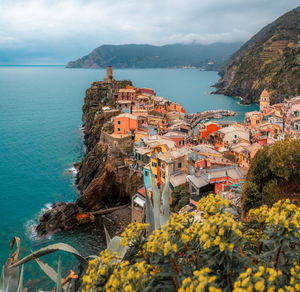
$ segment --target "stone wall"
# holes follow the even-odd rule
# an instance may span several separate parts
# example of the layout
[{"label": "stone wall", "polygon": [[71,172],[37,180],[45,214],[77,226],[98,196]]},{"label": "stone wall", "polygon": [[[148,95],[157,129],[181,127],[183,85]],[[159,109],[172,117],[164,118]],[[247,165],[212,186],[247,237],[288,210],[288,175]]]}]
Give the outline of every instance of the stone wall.
[{"label": "stone wall", "polygon": [[134,140],[133,140],[131,135],[121,135],[117,137],[113,134],[111,135],[103,131],[102,131],[100,139],[100,143],[109,145],[111,150],[115,151],[119,151],[125,155],[133,155],[133,148]]},{"label": "stone wall", "polygon": [[136,222],[143,223],[145,222],[145,208],[144,208],[137,206],[133,206],[132,209],[132,222]]}]

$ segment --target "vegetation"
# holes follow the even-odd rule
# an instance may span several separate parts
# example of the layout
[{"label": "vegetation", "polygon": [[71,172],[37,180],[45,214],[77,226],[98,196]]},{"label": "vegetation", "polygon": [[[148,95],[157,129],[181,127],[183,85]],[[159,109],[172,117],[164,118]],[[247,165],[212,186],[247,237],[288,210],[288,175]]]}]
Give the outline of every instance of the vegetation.
[{"label": "vegetation", "polygon": [[[242,43],[215,43],[210,45],[192,44],[177,44],[161,46],[141,45],[103,45],[93,50],[90,54],[79,59],[68,63],[67,68],[74,68],[83,67],[104,68],[110,65],[116,68],[164,68],[180,66],[192,66],[203,67],[209,70],[215,70],[227,60],[233,52],[239,48]],[[213,64],[208,64],[211,60]]]},{"label": "vegetation", "polygon": [[173,215],[162,227],[149,233],[149,224],[135,223],[129,225],[122,235],[121,243],[127,250],[123,258],[107,250],[102,252],[100,258],[90,261],[88,270],[83,279],[84,291],[231,291],[300,291],[299,245],[300,227],[300,209],[287,200],[279,201],[270,208],[266,205],[250,211],[248,221],[241,221],[230,212],[230,202],[216,195],[210,195],[200,200],[197,211],[202,212],[202,220],[197,222],[193,214]]},{"label": "vegetation", "polygon": [[190,198],[190,194],[188,190],[188,185],[186,184],[182,185],[181,185],[174,188],[171,195],[172,199],[171,207],[171,211],[173,211],[177,212],[183,207],[188,204],[189,204]]},{"label": "vegetation", "polygon": [[109,134],[112,134],[114,131],[114,125],[110,122],[108,122],[103,128],[103,130]]},{"label": "vegetation", "polygon": [[271,205],[281,198],[284,198],[292,194],[300,192],[300,141],[285,139],[286,140],[280,141],[269,147],[265,147],[257,152],[250,167],[244,186],[242,198],[243,210],[247,213],[251,208],[255,208],[263,204]]},{"label": "vegetation", "polygon": [[272,23],[266,26],[241,47],[229,60],[226,65],[221,69],[222,78],[216,85],[219,89],[217,92],[228,95],[235,96],[242,96],[245,101],[250,102],[257,102],[262,91],[265,87],[271,94],[271,102],[275,103],[280,101],[285,97],[296,96],[300,94],[300,87],[299,83],[300,75],[299,57],[300,49],[299,45],[300,39],[299,33],[300,27],[300,6],[285,14]]}]

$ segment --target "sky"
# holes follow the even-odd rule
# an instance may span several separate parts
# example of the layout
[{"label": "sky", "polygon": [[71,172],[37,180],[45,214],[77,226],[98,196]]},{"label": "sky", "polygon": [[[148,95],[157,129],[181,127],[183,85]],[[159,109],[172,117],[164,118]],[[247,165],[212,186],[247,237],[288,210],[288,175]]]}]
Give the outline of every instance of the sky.
[{"label": "sky", "polygon": [[216,42],[227,42],[246,41],[267,24],[273,21],[278,17],[299,5],[299,0],[173,0],[0,0],[0,64],[63,64],[88,54],[95,48],[104,44],[146,44],[161,45],[175,43],[195,43],[208,44]]}]

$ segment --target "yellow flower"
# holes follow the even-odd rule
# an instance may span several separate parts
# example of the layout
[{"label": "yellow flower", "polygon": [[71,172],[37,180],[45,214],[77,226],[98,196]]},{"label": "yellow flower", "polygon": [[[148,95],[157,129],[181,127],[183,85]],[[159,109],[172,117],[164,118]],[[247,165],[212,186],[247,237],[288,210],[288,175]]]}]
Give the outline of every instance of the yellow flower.
[{"label": "yellow flower", "polygon": [[262,281],[258,281],[255,285],[255,289],[258,291],[264,291],[265,287],[264,283]]}]

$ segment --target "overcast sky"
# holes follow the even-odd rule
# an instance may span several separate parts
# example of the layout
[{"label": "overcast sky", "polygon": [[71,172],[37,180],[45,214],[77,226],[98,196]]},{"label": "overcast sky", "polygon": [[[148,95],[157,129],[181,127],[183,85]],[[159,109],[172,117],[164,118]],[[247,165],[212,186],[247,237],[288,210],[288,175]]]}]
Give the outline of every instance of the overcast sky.
[{"label": "overcast sky", "polygon": [[172,43],[187,43],[194,42],[206,44],[216,42],[225,42],[246,41],[260,29],[284,13],[298,6],[300,0],[157,0],[0,0],[0,64],[63,64],[87,54],[93,49],[103,44],[126,44],[130,43],[162,45]]}]

